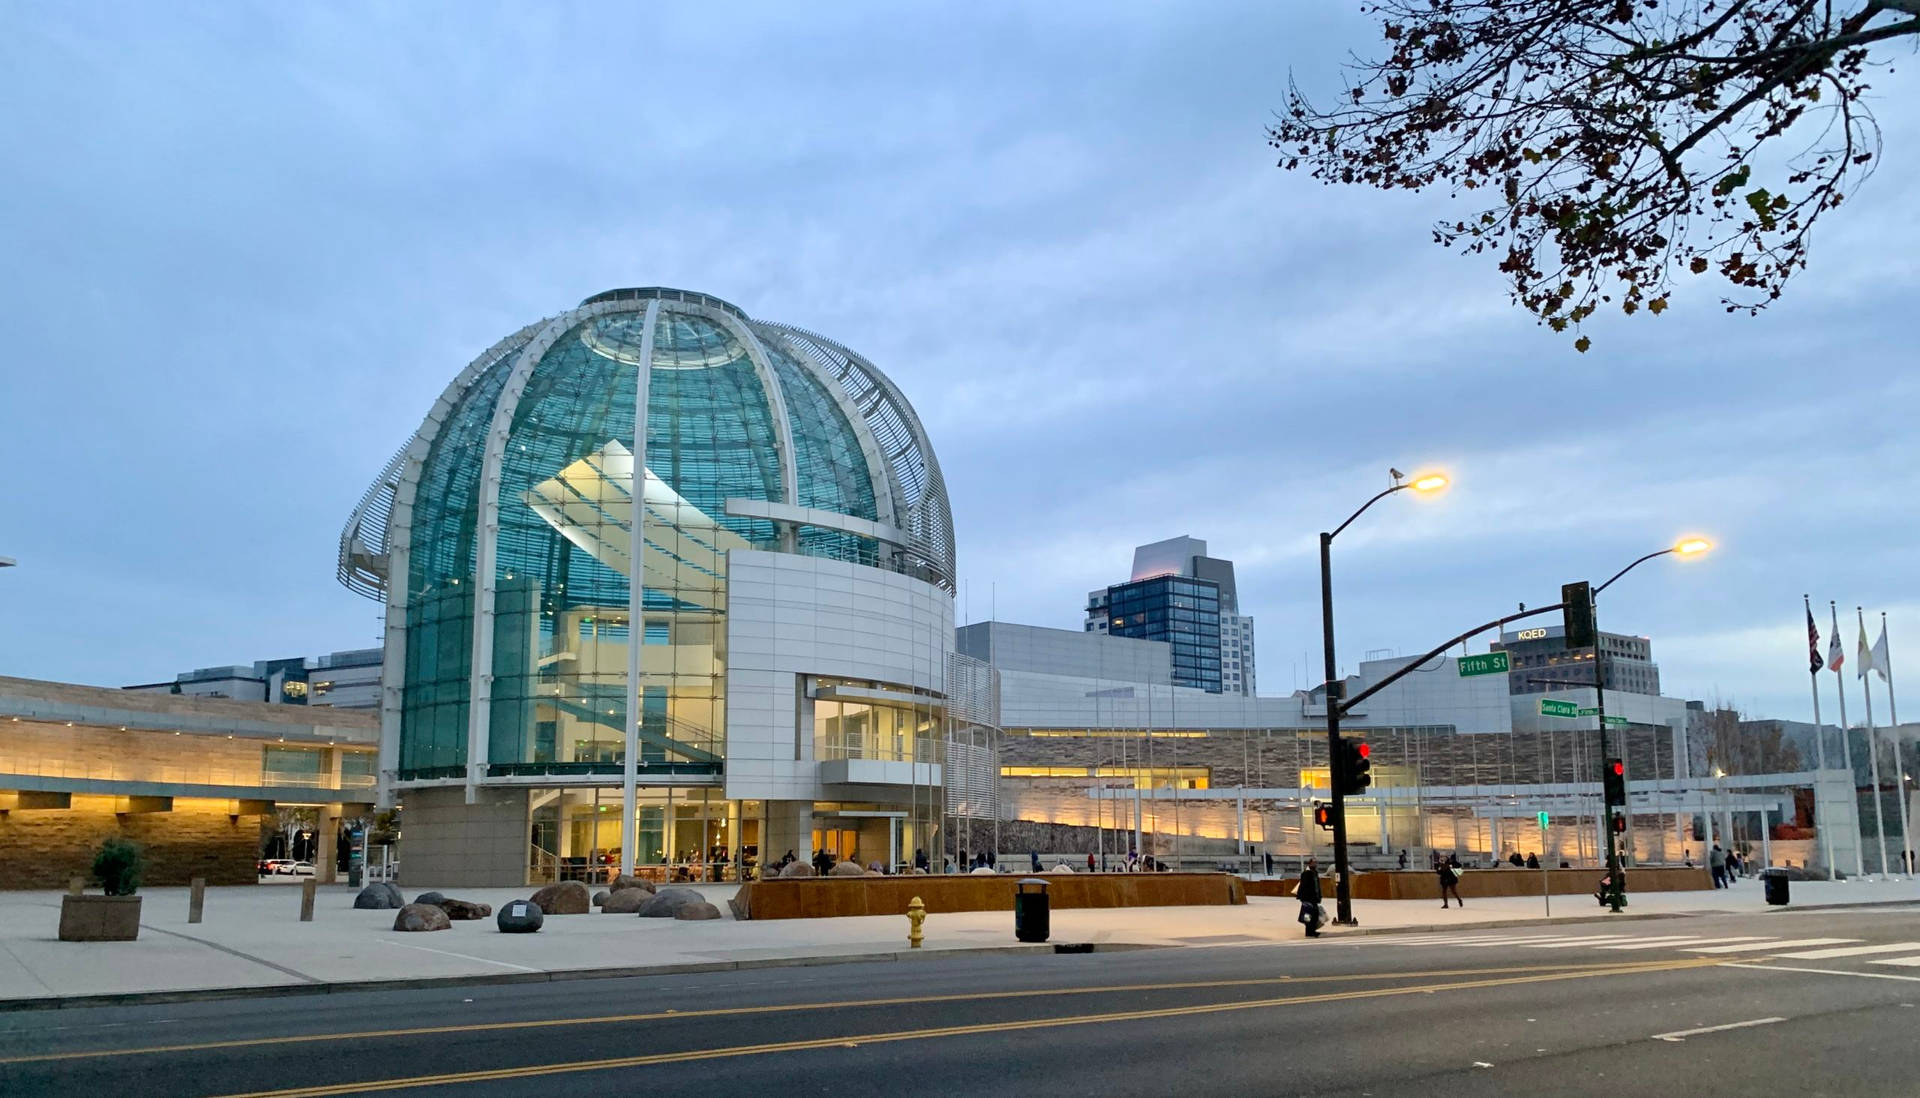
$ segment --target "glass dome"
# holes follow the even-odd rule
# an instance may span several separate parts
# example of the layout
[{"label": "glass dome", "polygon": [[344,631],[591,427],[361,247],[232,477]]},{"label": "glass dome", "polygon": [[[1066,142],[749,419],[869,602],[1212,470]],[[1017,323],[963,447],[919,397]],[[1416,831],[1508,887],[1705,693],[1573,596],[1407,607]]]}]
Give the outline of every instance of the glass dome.
[{"label": "glass dome", "polygon": [[880,371],[841,345],[804,330],[754,321],[723,300],[684,291],[646,287],[598,294],[561,316],[528,326],[489,349],[456,378],[356,508],[340,538],[339,578],[350,588],[388,603],[389,684],[401,672],[399,757],[392,762],[401,781],[540,773],[599,773],[620,767],[629,697],[639,706],[643,763],[652,771],[713,773],[723,755],[727,551],[751,549],[815,556],[901,572],[953,590],[952,522],[937,462],[912,407]]}]

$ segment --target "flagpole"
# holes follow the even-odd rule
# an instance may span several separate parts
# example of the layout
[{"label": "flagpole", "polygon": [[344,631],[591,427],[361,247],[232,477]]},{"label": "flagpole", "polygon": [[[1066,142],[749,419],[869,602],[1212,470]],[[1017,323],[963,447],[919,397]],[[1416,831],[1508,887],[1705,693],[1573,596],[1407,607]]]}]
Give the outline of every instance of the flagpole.
[{"label": "flagpole", "polygon": [[1864,877],[1864,860],[1863,837],[1859,832],[1857,807],[1857,783],[1851,749],[1844,694],[1844,680],[1840,672],[1843,661],[1844,648],[1839,642],[1839,628],[1837,622],[1837,603],[1830,599],[1830,619],[1832,628],[1830,652],[1839,653],[1842,658],[1829,658],[1828,665],[1835,675],[1840,717],[1840,724],[1844,760],[1848,775],[1848,786],[1854,790],[1856,817],[1855,831],[1856,875]]},{"label": "flagpole", "polygon": [[[1811,633],[1809,644],[1812,658],[1809,663],[1818,772],[1823,774],[1827,767],[1824,745],[1824,731],[1821,720],[1817,681],[1819,667],[1817,632],[1813,631],[1809,595],[1802,594]],[[1820,812],[1817,793],[1820,783],[1816,780],[1815,823],[1821,839],[1825,862],[1830,879],[1834,879],[1838,868],[1833,859],[1831,843],[1831,830]]]},{"label": "flagpole", "polygon": [[1886,851],[1883,799],[1878,758],[1877,739],[1872,712],[1870,680],[1867,674],[1872,662],[1865,641],[1863,609],[1856,607],[1860,641],[1856,658],[1861,661],[1855,672],[1862,682],[1870,762],[1870,772],[1873,785],[1880,858],[1880,875],[1885,876],[1890,872]]},{"label": "flagpole", "polygon": [[1885,645],[1887,630],[1886,613],[1881,611],[1882,625],[1881,644],[1877,646],[1876,665],[1886,682],[1891,725],[1893,729],[1893,746],[1897,796],[1901,825],[1901,862],[1904,875],[1911,876],[1913,869],[1908,853],[1913,849],[1909,821],[1908,796],[1900,745],[1901,737],[1890,665],[1889,649]]}]

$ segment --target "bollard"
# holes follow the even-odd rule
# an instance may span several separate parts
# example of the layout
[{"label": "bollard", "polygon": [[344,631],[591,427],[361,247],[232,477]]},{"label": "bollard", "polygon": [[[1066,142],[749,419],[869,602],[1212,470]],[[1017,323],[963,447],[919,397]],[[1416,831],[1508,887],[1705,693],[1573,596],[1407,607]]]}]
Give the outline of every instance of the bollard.
[{"label": "bollard", "polygon": [[78,876],[73,876],[69,878],[68,890],[68,894],[76,896],[83,895],[85,878]]},{"label": "bollard", "polygon": [[300,921],[305,922],[313,921],[317,882],[315,878],[309,877],[302,882],[301,898]]},{"label": "bollard", "polygon": [[202,922],[206,882],[205,877],[193,877],[190,881],[190,900],[188,918],[188,924],[196,924]]},{"label": "bollard", "polygon": [[922,926],[926,918],[926,911],[924,903],[919,896],[915,896],[910,901],[907,912],[907,917],[910,923],[909,940],[910,948],[917,949],[922,948],[923,934]]}]

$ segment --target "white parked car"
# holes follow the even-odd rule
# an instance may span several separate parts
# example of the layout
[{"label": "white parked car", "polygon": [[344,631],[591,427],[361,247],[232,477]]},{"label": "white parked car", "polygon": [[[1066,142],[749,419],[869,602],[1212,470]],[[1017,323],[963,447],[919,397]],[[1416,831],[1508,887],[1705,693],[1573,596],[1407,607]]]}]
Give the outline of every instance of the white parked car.
[{"label": "white parked car", "polygon": [[314,876],[316,871],[314,866],[311,862],[301,861],[292,863],[283,871],[296,876]]}]

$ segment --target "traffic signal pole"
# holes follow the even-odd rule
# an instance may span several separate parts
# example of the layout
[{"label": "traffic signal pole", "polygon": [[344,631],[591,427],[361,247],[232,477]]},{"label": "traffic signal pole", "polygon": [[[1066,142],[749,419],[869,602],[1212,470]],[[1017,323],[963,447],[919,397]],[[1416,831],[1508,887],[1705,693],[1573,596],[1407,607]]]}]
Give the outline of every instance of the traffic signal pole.
[{"label": "traffic signal pole", "polygon": [[1336,925],[1358,925],[1352,914],[1351,881],[1341,767],[1342,752],[1339,728],[1343,682],[1337,680],[1330,566],[1330,551],[1334,533],[1322,532],[1319,540],[1323,621],[1324,681],[1335,872]]}]

